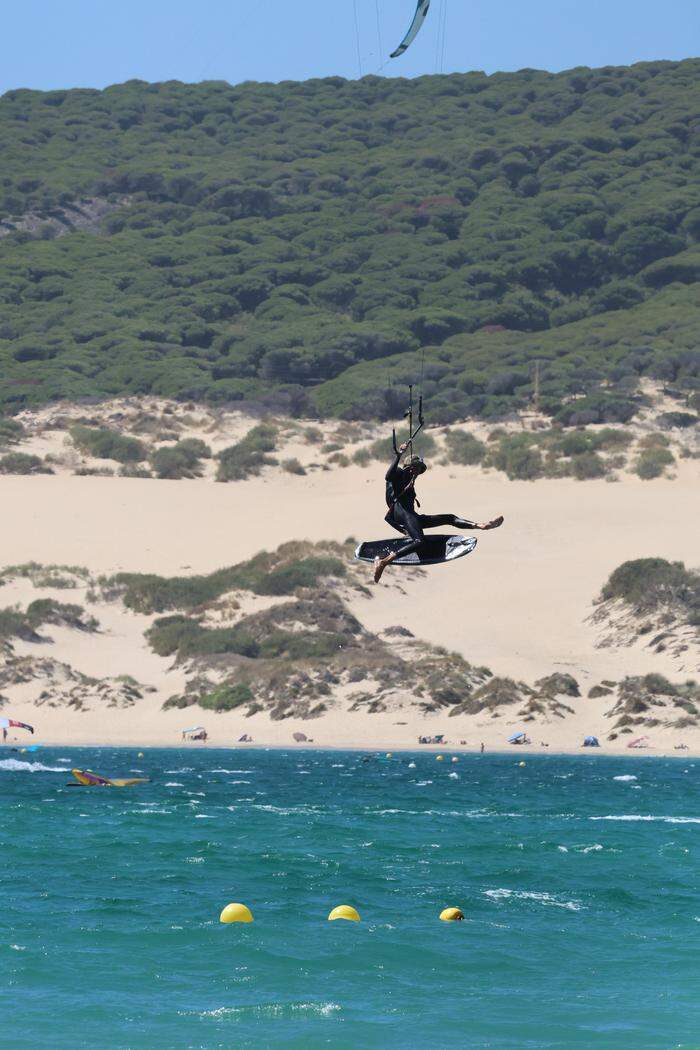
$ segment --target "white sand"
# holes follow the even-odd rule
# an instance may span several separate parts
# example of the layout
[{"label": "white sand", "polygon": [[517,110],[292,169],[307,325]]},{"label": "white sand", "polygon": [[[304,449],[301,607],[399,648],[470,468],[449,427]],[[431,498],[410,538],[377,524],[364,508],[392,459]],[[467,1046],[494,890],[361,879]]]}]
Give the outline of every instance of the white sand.
[{"label": "white sand", "polygon": [[[573,716],[527,727],[535,745],[546,739],[553,750],[577,749],[584,734],[608,735],[610,702],[586,700],[587,688],[603,679],[657,671],[679,681],[698,673],[690,650],[679,659],[641,647],[596,649],[597,630],[586,622],[592,601],[613,569],[628,559],[655,555],[697,566],[700,495],[696,461],[682,461],[674,478],[643,482],[626,474],[620,482],[557,480],[518,483],[474,468],[435,467],[421,480],[420,492],[425,512],[451,511],[482,520],[503,512],[507,521],[501,530],[479,534],[479,548],[469,557],[418,576],[409,570],[388,570],[404,585],[373,588],[374,598],[354,597],[353,610],[371,631],[400,623],[419,637],[462,653],[471,663],[486,664],[496,673],[529,681],[558,670],[576,676],[584,693]],[[96,574],[122,570],[175,574],[207,572],[294,539],[376,538],[388,533],[383,518],[383,465],[376,463],[366,469],[351,467],[297,477],[275,470],[262,477],[233,484],[71,476],[1,477],[3,514],[0,523],[0,565],[32,561],[84,566]],[[149,621],[112,606],[89,608],[103,624],[100,636],[49,627],[51,655],[88,674],[104,677],[127,673],[157,690],[129,709],[97,708],[82,712],[23,703],[13,694],[2,713],[36,724],[38,742],[176,745],[183,727],[205,723],[212,743],[230,745],[245,731],[259,744],[288,745],[295,730],[306,732],[319,746],[412,747],[420,733],[444,732],[450,741],[500,748],[517,723],[514,710],[499,717],[422,717],[412,709],[379,716],[333,710],[318,720],[271,722],[266,715],[214,714],[195,708],[162,712],[162,701],[182,688],[182,673],[148,651],[141,634]],[[19,583],[0,589],[0,606],[51,595],[63,601],[81,600],[70,591],[44,592]],[[681,733],[655,729],[650,735],[655,746],[668,750],[681,738],[700,754],[700,729]],[[65,435],[55,432],[59,447]]]}]

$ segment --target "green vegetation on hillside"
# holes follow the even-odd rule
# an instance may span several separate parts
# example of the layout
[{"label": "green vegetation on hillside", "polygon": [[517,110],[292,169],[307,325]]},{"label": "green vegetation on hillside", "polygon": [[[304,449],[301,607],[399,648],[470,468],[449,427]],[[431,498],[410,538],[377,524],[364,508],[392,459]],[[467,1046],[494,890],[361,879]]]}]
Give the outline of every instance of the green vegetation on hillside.
[{"label": "green vegetation on hillside", "polygon": [[639,559],[626,562],[615,569],[602,589],[601,600],[622,599],[639,613],[647,613],[666,605],[678,607],[683,611],[686,622],[700,626],[700,573],[686,568],[683,562],[671,562],[657,557]]},{"label": "green vegetation on hillside", "polygon": [[221,451],[217,457],[219,464],[217,471],[217,481],[243,480],[248,477],[259,475],[264,466],[275,464],[276,460],[267,454],[276,448],[276,427],[263,423],[253,428],[238,442]]},{"label": "green vegetation on hillside", "polygon": [[635,412],[639,376],[655,377],[682,391],[697,389],[700,261],[700,59],[551,74],[530,70],[507,74],[345,81],[337,77],[303,83],[229,85],[131,82],[103,90],[11,91],[0,98],[0,410],[53,399],[147,393],[220,403],[253,399],[298,415],[312,412],[359,418],[392,418],[404,409],[404,381],[418,377],[425,349],[424,387],[433,420],[447,423],[472,414],[494,418],[532,401],[535,362],[539,362],[541,407],[566,422],[627,420]]},{"label": "green vegetation on hillside", "polygon": [[347,572],[344,560],[348,553],[339,544],[326,544],[324,550],[318,552],[309,544],[292,542],[281,545],[274,553],[261,552],[246,562],[205,575],[182,577],[164,577],[148,574],[120,573],[103,582],[107,588],[117,587],[122,592],[125,606],[142,613],[158,613],[173,610],[190,610],[212,601],[233,590],[247,590],[259,595],[281,596],[294,594],[301,588],[314,586],[323,577],[343,578]]},{"label": "green vegetation on hillside", "polygon": [[93,428],[80,424],[70,427],[70,436],[76,448],[84,454],[102,459],[111,459],[123,464],[139,462],[146,458],[146,450],[143,444],[137,439],[124,436],[108,428]]},{"label": "green vegetation on hillside", "polygon": [[80,605],[58,602],[52,599],[37,599],[29,604],[24,611],[16,607],[0,609],[0,639],[19,638],[25,641],[36,642],[48,640],[39,636],[38,631],[43,625],[50,624],[91,632],[97,631],[99,624],[94,617],[85,615],[85,611]]}]

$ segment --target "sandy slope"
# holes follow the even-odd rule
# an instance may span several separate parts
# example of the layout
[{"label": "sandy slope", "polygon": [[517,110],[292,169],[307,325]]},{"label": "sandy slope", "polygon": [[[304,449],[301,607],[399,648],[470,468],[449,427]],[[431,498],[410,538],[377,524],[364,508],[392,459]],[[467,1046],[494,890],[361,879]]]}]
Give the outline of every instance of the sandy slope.
[{"label": "sandy slope", "polygon": [[[697,671],[690,663],[635,649],[595,649],[595,628],[585,623],[592,601],[613,568],[629,558],[656,555],[698,564],[697,522],[700,517],[700,490],[695,462],[680,463],[676,480],[571,481],[509,482],[504,476],[471,468],[435,467],[421,482],[420,491],[426,512],[453,511],[479,519],[505,513],[503,529],[480,535],[477,551],[463,561],[429,570],[424,576],[393,570],[403,588],[379,586],[372,599],[355,597],[355,611],[370,630],[401,623],[422,638],[461,652],[470,661],[528,681],[557,670],[572,672],[585,691],[597,681],[656,670],[673,678],[687,678]],[[291,539],[371,538],[384,535],[382,466],[353,467],[298,477],[277,472],[236,484],[69,476],[1,477],[0,486],[5,511],[0,522],[1,564],[31,561],[80,565],[100,574],[121,569],[169,574],[210,571]],[[322,745],[410,746],[420,733],[446,732],[450,741],[501,747],[510,727],[509,715],[494,720],[436,716],[426,721],[412,711],[390,715],[331,714],[306,724],[270,723],[266,716],[214,715],[197,710],[161,712],[162,701],[181,687],[180,675],[144,647],[142,619],[106,606],[90,610],[101,620],[102,633],[95,637],[52,627],[53,655],[90,675],[130,674],[157,689],[134,708],[76,712],[16,703],[2,712],[37,723],[40,740],[147,744],[176,743],[183,726],[205,721],[214,743],[230,743],[246,731],[259,743],[286,744],[299,727]],[[542,738],[558,749],[577,746],[583,732],[607,733],[601,702],[577,700],[575,716],[530,730],[536,744]],[[1,606],[38,596],[27,584],[13,584],[0,591]],[[670,748],[679,736],[656,730],[657,745]],[[682,737],[700,750],[700,731],[685,732]],[[80,600],[69,592],[55,592],[60,601]]]}]

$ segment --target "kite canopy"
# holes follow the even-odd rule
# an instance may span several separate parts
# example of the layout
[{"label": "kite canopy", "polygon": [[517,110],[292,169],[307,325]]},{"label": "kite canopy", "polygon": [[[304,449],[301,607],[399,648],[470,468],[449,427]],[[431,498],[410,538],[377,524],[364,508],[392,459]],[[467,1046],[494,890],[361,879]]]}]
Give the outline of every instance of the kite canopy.
[{"label": "kite canopy", "polygon": [[25,729],[26,730],[33,734],[34,732],[34,727],[25,723],[5,717],[0,717],[0,729],[17,728]]},{"label": "kite canopy", "polygon": [[627,746],[629,748],[643,748],[647,747],[648,736],[643,736],[628,743]]},{"label": "kite canopy", "polygon": [[418,0],[417,7],[411,24],[404,38],[394,52],[389,57],[394,58],[398,57],[404,53],[415,39],[421,28],[427,16],[430,5],[430,0]]}]

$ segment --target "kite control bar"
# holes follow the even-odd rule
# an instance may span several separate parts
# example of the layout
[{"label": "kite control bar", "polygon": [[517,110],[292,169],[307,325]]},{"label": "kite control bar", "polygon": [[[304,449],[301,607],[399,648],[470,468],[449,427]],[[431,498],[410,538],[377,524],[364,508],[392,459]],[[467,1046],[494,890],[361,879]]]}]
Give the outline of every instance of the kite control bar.
[{"label": "kite control bar", "polygon": [[[418,424],[414,431],[413,385],[409,383],[409,405],[404,417],[408,419],[409,429],[409,437],[407,443],[409,447],[409,455],[413,455],[413,450],[412,445],[413,441],[423,427],[425,422],[423,414],[423,397],[421,393],[418,403]],[[398,455],[398,449],[396,439],[396,428],[392,429],[392,439],[394,452]]]}]

